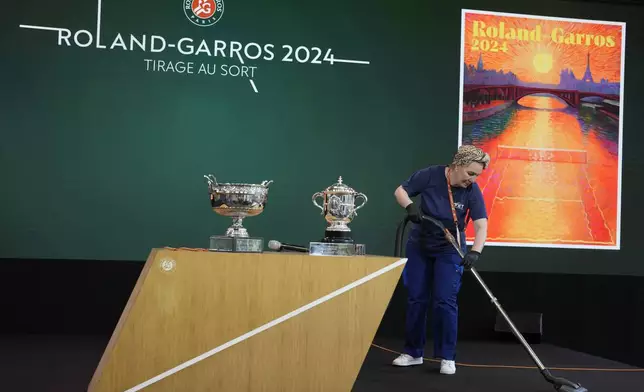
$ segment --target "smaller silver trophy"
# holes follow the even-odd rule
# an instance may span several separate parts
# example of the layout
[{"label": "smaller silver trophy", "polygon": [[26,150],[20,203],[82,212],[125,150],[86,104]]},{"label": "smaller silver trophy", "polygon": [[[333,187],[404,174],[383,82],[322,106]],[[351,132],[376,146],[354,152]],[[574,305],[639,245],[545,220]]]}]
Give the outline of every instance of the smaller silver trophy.
[{"label": "smaller silver trophy", "polygon": [[225,235],[214,235],[210,237],[210,246],[208,250],[226,252],[247,252],[262,253],[264,248],[264,239],[260,237],[250,237],[247,230],[243,225],[244,218],[257,216],[262,213],[266,205],[269,186],[273,181],[264,181],[260,184],[238,183],[218,183],[215,177],[211,174],[203,176],[207,179],[212,210],[220,215],[233,218],[233,223],[226,231]]},{"label": "smaller silver trophy", "polygon": [[[326,188],[324,191],[315,193],[312,197],[313,204],[321,210],[327,223],[327,227],[325,231],[325,236],[321,241],[315,242],[311,242],[309,248],[309,253],[316,255],[341,255],[350,256],[365,253],[365,244],[355,244],[351,234],[351,230],[348,225],[357,215],[357,210],[361,209],[366,204],[368,200],[366,195],[355,190],[343,183],[342,177],[340,175],[338,182]],[[322,198],[322,206],[316,202],[317,198]],[[363,199],[362,203],[356,206],[357,199]]]}]

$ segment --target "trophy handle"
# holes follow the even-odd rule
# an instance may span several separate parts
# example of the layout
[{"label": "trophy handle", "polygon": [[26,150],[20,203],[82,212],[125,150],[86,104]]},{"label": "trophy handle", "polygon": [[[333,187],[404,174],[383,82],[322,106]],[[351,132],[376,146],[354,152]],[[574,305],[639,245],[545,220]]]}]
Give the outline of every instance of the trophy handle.
[{"label": "trophy handle", "polygon": [[261,185],[265,187],[268,187],[272,182],[273,184],[273,180],[264,180],[266,181],[262,181]]},{"label": "trophy handle", "polygon": [[216,178],[211,174],[207,175],[204,175],[204,177],[208,182],[209,185],[218,185]]},{"label": "trophy handle", "polygon": [[355,195],[355,199],[362,198],[363,200],[362,204],[361,204],[354,209],[354,214],[357,215],[356,211],[363,207],[366,203],[367,203],[368,199],[366,195],[362,193],[358,193]]},{"label": "trophy handle", "polygon": [[324,212],[324,208],[317,203],[316,200],[319,196],[320,197],[324,198],[324,194],[321,192],[317,192],[319,193],[315,193],[312,197],[312,201],[315,206],[319,208],[322,211],[322,215]]}]

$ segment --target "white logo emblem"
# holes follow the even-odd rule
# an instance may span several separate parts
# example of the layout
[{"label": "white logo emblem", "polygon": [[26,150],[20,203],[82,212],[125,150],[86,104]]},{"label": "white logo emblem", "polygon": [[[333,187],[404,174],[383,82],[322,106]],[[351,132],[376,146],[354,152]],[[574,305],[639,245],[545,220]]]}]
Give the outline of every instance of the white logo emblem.
[{"label": "white logo emblem", "polygon": [[163,259],[162,261],[161,259],[160,265],[161,269],[167,272],[168,272],[174,269],[176,265],[176,263],[174,260],[170,259]]}]

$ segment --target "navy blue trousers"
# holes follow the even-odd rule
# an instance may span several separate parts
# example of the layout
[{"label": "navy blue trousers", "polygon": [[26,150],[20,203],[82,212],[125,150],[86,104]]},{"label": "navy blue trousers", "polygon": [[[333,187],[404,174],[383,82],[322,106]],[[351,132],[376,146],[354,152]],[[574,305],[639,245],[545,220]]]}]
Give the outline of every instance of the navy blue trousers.
[{"label": "navy blue trousers", "polygon": [[434,348],[434,358],[449,360],[455,360],[457,339],[458,311],[457,296],[460,289],[463,269],[460,256],[455,251],[444,253],[435,253],[423,249],[417,241],[408,241],[406,248],[406,256],[408,260],[403,271],[403,280],[408,292],[408,298],[406,314],[406,335],[404,352],[416,358],[423,356],[426,339],[426,329],[428,312],[431,304],[431,313]]}]

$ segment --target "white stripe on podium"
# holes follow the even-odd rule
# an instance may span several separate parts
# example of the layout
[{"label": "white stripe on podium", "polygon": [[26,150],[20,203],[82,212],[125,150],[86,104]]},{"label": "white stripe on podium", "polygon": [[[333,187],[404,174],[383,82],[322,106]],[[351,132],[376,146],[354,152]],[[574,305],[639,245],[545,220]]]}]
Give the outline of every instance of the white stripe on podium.
[{"label": "white stripe on podium", "polygon": [[148,380],[125,391],[126,392],[133,392],[138,391],[167,377],[209,357],[249,338],[281,323],[350,290],[371,280],[385,273],[406,263],[408,259],[404,258],[379,270],[349,284],[318,299],[295,310],[248,332],[198,356],[160,374]]}]

